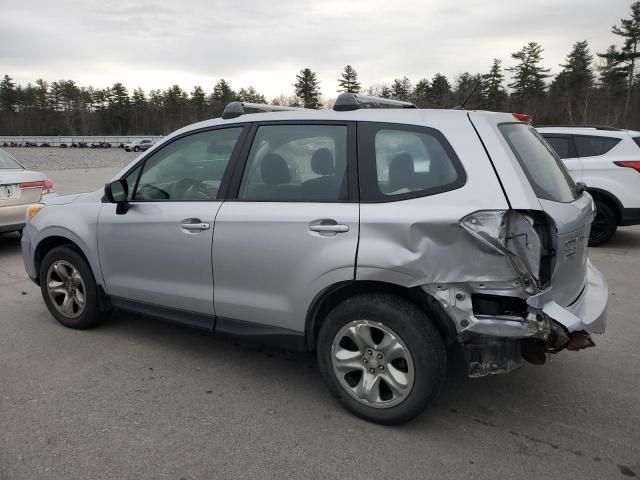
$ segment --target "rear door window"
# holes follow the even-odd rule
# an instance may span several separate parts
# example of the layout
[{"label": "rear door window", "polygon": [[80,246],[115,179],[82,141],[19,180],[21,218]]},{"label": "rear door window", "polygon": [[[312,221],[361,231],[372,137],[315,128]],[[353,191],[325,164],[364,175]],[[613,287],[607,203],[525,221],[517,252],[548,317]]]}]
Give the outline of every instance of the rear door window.
[{"label": "rear door window", "polygon": [[577,152],[579,157],[591,157],[603,155],[607,153],[621,141],[621,139],[608,137],[580,135],[574,135]]},{"label": "rear door window", "polygon": [[575,158],[577,156],[575,150],[571,136],[566,135],[566,136],[542,134],[545,139],[553,148],[561,159]]},{"label": "rear door window", "polygon": [[635,136],[637,137],[632,137],[633,141],[640,147],[640,136]]},{"label": "rear door window", "polygon": [[576,197],[576,190],[575,185],[564,165],[556,153],[534,128],[520,123],[499,124],[500,130],[532,186],[538,198],[565,203],[574,201]]}]

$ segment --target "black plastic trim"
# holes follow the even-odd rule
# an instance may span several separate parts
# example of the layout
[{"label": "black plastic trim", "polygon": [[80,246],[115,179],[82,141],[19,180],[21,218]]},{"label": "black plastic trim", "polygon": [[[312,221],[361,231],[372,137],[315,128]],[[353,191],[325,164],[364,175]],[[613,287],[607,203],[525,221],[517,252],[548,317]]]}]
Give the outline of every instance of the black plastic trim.
[{"label": "black plastic trim", "polygon": [[216,317],[215,333],[225,334],[252,340],[267,345],[294,351],[302,352],[307,351],[304,332],[250,322],[224,317]]},{"label": "black plastic trim", "polygon": [[215,322],[215,317],[213,316],[185,310],[164,307],[144,302],[137,301],[110,295],[109,300],[112,306],[127,311],[155,318],[173,323],[183,324],[211,331],[213,330]]},{"label": "black plastic trim", "polygon": [[640,225],[640,208],[622,208],[621,213],[621,221],[620,225],[623,226]]}]

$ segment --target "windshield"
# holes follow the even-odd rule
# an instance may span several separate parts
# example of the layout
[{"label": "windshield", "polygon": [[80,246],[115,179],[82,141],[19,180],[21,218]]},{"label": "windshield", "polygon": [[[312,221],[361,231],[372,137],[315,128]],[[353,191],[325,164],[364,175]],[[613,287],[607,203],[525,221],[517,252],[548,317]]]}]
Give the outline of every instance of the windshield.
[{"label": "windshield", "polygon": [[1,150],[0,151],[0,169],[22,169],[23,167],[12,157],[8,154]]},{"label": "windshield", "polygon": [[574,201],[577,197],[575,185],[564,165],[553,149],[534,128],[524,124],[514,123],[498,125],[500,130],[520,164],[538,198],[548,200],[566,203]]}]

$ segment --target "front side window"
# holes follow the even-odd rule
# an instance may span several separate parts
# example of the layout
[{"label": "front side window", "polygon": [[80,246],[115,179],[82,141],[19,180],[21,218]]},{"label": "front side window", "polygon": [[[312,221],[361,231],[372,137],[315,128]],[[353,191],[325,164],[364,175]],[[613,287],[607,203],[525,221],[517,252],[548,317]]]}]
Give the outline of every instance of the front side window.
[{"label": "front side window", "polygon": [[603,155],[607,153],[621,141],[621,139],[608,137],[581,135],[575,135],[574,138],[578,155],[580,157],[590,157]]},{"label": "front side window", "polygon": [[455,189],[463,185],[465,181],[464,172],[454,152],[441,133],[429,128],[369,123],[362,123],[359,127],[360,152],[359,156],[362,196],[365,201],[385,201],[429,195]]},{"label": "front side window", "polygon": [[157,151],[145,161],[133,199],[145,201],[208,201],[216,199],[224,172],[238,141],[242,127],[235,127],[196,133],[179,139]]},{"label": "front side window", "polygon": [[239,200],[281,202],[285,201],[310,202],[316,201],[335,202],[344,198],[347,160],[347,127],[343,125],[267,125],[258,127],[245,167],[238,196]]},{"label": "front side window", "polygon": [[571,202],[576,199],[576,190],[575,185],[564,165],[555,152],[534,128],[524,124],[516,123],[509,123],[498,126],[529,181],[538,198],[560,202]]}]

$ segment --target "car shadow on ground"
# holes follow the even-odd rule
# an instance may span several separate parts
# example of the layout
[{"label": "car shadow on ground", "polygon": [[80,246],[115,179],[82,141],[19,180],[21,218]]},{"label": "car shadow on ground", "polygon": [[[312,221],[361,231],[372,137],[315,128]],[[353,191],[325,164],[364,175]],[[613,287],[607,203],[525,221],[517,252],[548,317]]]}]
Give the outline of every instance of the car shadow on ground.
[{"label": "car shadow on ground", "polygon": [[0,233],[0,262],[4,258],[10,257],[20,253],[21,245],[21,238],[19,234],[14,232],[8,233]]}]

